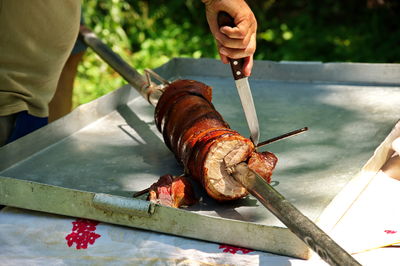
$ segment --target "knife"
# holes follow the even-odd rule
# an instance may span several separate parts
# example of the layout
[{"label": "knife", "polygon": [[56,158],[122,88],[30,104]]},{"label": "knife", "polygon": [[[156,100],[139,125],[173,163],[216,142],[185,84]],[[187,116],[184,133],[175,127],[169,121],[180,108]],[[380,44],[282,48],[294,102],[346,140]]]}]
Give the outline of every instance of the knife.
[{"label": "knife", "polygon": [[[250,137],[253,143],[257,146],[260,137],[259,124],[253,99],[251,91],[249,84],[248,79],[243,73],[242,71],[244,63],[244,58],[236,59],[229,58],[229,60],[235,82],[237,89],[241,102],[246,119],[250,132]],[[218,13],[218,26],[221,27],[226,26],[235,27],[234,19],[227,13],[222,11]]]}]

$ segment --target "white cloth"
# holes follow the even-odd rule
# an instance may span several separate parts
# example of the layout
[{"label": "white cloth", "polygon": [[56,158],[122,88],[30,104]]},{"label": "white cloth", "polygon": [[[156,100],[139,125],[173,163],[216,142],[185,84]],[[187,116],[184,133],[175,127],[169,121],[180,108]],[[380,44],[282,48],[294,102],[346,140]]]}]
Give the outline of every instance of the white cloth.
[{"label": "white cloth", "polygon": [[[327,265],[316,256],[307,261],[299,259],[276,255],[264,252],[235,249],[230,249],[234,254],[229,252],[229,247],[225,247],[219,244],[185,238],[131,228],[102,223],[86,226],[86,233],[92,233],[94,241],[85,248],[77,249],[77,243],[73,242],[68,245],[67,236],[74,232],[79,233],[76,226],[79,219],[14,208],[6,207],[0,213],[0,265],[272,265],[276,266],[291,265],[310,266]],[[400,248],[382,248],[373,251],[361,253],[354,256],[364,265],[397,265],[400,260]]]},{"label": "white cloth", "polygon": [[99,223],[92,232],[100,236],[92,244],[88,244],[87,248],[77,249],[76,243],[68,246],[66,238],[72,232],[73,224],[78,219],[14,208],[6,207],[0,214],[0,265],[326,265],[317,258],[312,261],[308,261],[256,251],[238,250],[233,254],[219,244],[185,238],[103,223]]}]

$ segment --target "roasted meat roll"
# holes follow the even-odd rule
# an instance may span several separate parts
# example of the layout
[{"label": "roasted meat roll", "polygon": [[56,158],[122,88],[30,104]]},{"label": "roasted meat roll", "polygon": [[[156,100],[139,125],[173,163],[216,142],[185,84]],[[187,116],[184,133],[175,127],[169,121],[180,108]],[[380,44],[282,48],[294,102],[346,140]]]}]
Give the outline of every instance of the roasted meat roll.
[{"label": "roasted meat roll", "polygon": [[168,85],[159,100],[155,110],[155,122],[162,135],[167,146],[175,155],[177,159],[184,167],[185,173],[200,182],[211,197],[219,201],[224,201],[237,199],[247,195],[247,191],[233,178],[228,170],[242,162],[248,163],[249,167],[269,182],[274,168],[277,162],[277,157],[269,152],[258,153],[250,139],[243,137],[236,131],[231,129],[212,104],[212,88],[202,83],[191,80],[178,80]]}]

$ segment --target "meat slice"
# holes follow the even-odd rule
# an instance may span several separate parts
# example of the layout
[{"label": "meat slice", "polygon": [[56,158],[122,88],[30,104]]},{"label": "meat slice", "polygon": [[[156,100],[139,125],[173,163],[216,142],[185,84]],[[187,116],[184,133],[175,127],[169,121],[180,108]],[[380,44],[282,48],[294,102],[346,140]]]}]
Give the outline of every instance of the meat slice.
[{"label": "meat slice", "polygon": [[232,130],[215,108],[211,102],[211,88],[204,84],[193,80],[179,80],[167,86],[156,107],[155,116],[157,127],[161,132],[167,146],[175,155],[179,162],[183,164],[186,173],[201,183],[209,195],[215,199],[221,201],[234,200],[247,195],[247,191],[234,179],[228,170],[242,162],[248,163],[250,168],[255,171],[269,182],[277,160],[276,156],[268,152],[258,153],[250,139],[243,137],[237,131]]},{"label": "meat slice", "polygon": [[198,200],[196,200],[194,192],[190,183],[185,176],[174,176],[167,174],[168,175],[161,176],[158,181],[150,186],[149,191],[148,200],[152,202],[157,203],[162,205],[176,208],[188,206],[192,205]]},{"label": "meat slice", "polygon": [[215,139],[209,144],[211,144],[199,153],[203,155],[201,160],[198,161],[199,163],[198,167],[202,170],[199,178],[203,180],[203,184],[208,194],[215,199],[222,201],[231,200],[241,198],[247,195],[246,189],[239,184],[228,172],[228,168],[246,160],[253,151],[254,147],[251,141],[237,134],[232,135],[226,135]]},{"label": "meat slice", "polygon": [[262,177],[269,183],[271,182],[271,178],[273,170],[278,160],[278,159],[273,153],[269,152],[263,152],[259,153],[257,152],[253,152],[249,160],[248,161],[248,165],[250,169],[254,171]]}]

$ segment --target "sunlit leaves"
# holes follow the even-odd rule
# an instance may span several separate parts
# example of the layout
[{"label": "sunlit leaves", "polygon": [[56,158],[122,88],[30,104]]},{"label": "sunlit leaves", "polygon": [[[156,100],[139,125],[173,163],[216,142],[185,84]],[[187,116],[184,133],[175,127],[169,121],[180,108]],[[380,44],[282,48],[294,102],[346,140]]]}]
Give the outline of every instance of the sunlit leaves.
[{"label": "sunlit leaves", "polygon": [[[134,0],[130,1],[116,0],[86,0],[83,2],[85,23],[115,52],[140,72],[145,68],[155,68],[167,62],[175,57],[190,57],[194,58],[207,57],[217,57],[215,44],[207,25],[202,2],[197,0],[177,1],[164,1],[160,0],[154,1]],[[75,106],[92,100],[108,92],[118,88],[126,83],[120,76],[105,63],[89,48],[84,57],[83,62],[79,67],[79,75],[75,82],[74,101]]]}]

